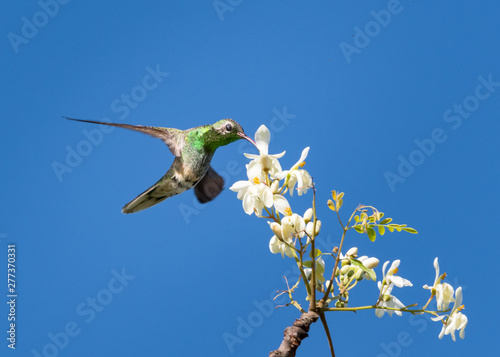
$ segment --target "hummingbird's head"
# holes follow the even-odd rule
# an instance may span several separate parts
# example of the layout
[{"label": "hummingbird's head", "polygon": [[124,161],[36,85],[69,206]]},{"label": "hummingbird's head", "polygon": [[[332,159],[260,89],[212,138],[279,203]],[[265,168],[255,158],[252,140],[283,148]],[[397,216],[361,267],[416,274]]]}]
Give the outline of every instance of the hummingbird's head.
[{"label": "hummingbird's head", "polygon": [[245,134],[243,129],[240,124],[235,121],[231,119],[222,119],[214,124],[213,128],[217,135],[218,139],[218,146],[223,146],[240,139],[244,139],[256,146],[255,142],[249,137]]}]

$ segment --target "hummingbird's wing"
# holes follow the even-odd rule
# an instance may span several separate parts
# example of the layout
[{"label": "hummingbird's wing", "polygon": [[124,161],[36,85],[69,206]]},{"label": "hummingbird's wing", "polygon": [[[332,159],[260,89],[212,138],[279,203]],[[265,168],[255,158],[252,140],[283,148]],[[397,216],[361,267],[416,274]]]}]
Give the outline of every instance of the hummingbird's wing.
[{"label": "hummingbird's wing", "polygon": [[203,178],[198,182],[194,188],[195,194],[199,202],[204,203],[208,202],[214,199],[223,189],[224,184],[224,180],[221,176],[216,173],[214,169],[210,166],[207,172]]},{"label": "hummingbird's wing", "polygon": [[91,123],[119,127],[133,130],[148,134],[154,137],[159,138],[168,146],[173,155],[180,156],[183,147],[185,143],[183,135],[179,135],[182,133],[182,130],[170,128],[157,127],[134,125],[103,122],[70,118],[68,117],[63,117],[70,120]]},{"label": "hummingbird's wing", "polygon": [[182,174],[183,170],[183,165],[181,157],[176,157],[172,165],[165,175],[156,183],[123,207],[122,212],[125,213],[135,213],[155,205],[170,197],[181,193],[193,187],[200,178],[186,173]]}]

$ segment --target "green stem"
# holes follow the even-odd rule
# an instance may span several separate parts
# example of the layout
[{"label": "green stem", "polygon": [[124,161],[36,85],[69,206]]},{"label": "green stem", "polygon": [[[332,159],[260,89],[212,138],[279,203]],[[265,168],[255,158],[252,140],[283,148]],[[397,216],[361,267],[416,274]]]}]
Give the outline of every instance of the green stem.
[{"label": "green stem", "polygon": [[[438,315],[438,313],[442,313],[450,311],[451,309],[444,311],[433,311],[422,309],[413,309],[415,310],[405,308],[399,309],[400,308],[382,307],[374,305],[367,306],[354,307],[334,308],[325,308],[320,311],[347,311],[354,312],[363,310],[376,309],[381,309],[393,311],[397,311],[406,312],[414,314],[418,314],[427,313],[434,315]],[[409,306],[414,306],[413,304]]]},{"label": "green stem", "polygon": [[313,230],[311,240],[311,253],[312,257],[311,262],[311,266],[312,272],[311,270],[312,283],[310,299],[310,303],[309,310],[314,311],[316,310],[316,277],[315,256],[316,258],[315,246],[316,224],[317,224],[316,207],[316,197],[314,183],[312,184],[313,196],[313,200],[312,204],[313,212]]},{"label": "green stem", "polygon": [[427,307],[432,300],[435,295],[435,293],[433,292],[431,292],[431,295],[428,301],[427,302],[423,307],[423,309],[427,308]]},{"label": "green stem", "polygon": [[340,258],[344,240],[346,233],[349,228],[349,225],[355,214],[359,210],[359,205],[351,215],[345,227],[342,222],[338,211],[336,211],[339,222],[343,229],[343,232],[336,257],[334,266],[330,280],[330,282],[322,299],[320,300],[319,307],[322,308],[327,299],[330,292],[333,291],[333,283]]},{"label": "green stem", "polygon": [[300,272],[303,280],[306,287],[307,292],[308,296],[311,296],[311,288],[308,281],[304,271],[303,268],[303,255],[301,252],[300,259],[299,259],[294,250],[294,257],[295,259]]}]

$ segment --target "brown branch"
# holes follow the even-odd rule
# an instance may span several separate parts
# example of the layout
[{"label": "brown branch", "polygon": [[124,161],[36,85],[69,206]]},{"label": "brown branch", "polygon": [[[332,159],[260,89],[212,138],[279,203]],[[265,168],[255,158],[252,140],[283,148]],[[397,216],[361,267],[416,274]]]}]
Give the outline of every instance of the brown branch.
[{"label": "brown branch", "polygon": [[319,315],[313,311],[306,312],[308,313],[303,313],[299,319],[296,319],[292,326],[287,327],[284,332],[284,337],[279,349],[274,351],[270,352],[269,357],[293,357],[296,355],[296,351],[302,340],[308,337],[308,332],[311,324],[315,322],[319,319]]}]

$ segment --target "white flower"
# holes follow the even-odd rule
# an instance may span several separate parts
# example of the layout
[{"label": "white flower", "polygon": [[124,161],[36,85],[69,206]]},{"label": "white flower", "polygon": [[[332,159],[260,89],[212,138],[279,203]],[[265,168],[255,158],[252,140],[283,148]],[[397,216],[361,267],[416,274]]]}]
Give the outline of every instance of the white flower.
[{"label": "white flower", "polygon": [[281,221],[281,229],[282,237],[285,238],[296,237],[300,238],[304,237],[305,233],[305,229],[306,225],[303,219],[300,215],[296,214],[291,214],[293,215],[283,217]]},{"label": "white flower", "polygon": [[400,263],[400,260],[395,260],[391,265],[390,269],[386,273],[385,271],[389,261],[386,261],[383,266],[382,270],[383,274],[383,281],[385,285],[392,283],[396,286],[399,287],[409,286],[413,286],[411,282],[410,281],[399,276],[393,275],[398,272],[398,267]]},{"label": "white flower", "polygon": [[237,197],[242,200],[243,209],[246,213],[250,215],[255,212],[257,216],[261,216],[264,206],[272,206],[272,198],[265,193],[267,193],[266,186],[262,184],[255,185],[248,181],[238,181],[230,187],[230,190],[234,191],[238,193]]},{"label": "white flower", "polygon": [[292,214],[292,215],[283,217],[280,224],[274,222],[270,223],[270,227],[274,234],[269,243],[270,251],[275,254],[280,253],[289,257],[293,257],[294,253],[292,248],[295,244],[295,238],[302,238],[305,234],[305,223],[302,217],[297,214]]},{"label": "white flower", "polygon": [[282,171],[281,166],[278,160],[280,158],[285,154],[285,151],[279,154],[269,155],[268,152],[268,148],[270,140],[270,133],[267,127],[262,124],[258,129],[255,134],[255,141],[260,154],[258,155],[243,153],[246,157],[254,160],[259,163],[262,167],[264,172],[268,173],[272,176],[276,175]]},{"label": "white flower", "polygon": [[308,235],[308,236],[312,237],[313,235],[313,228],[316,228],[315,229],[315,236],[318,236],[321,228],[321,222],[320,220],[316,220],[316,226],[314,227],[314,223],[315,222],[311,221],[306,224],[306,228],[305,230]]},{"label": "white flower", "polygon": [[286,198],[281,195],[274,192],[265,182],[265,175],[260,164],[255,160],[246,165],[248,181],[238,181],[231,186],[230,190],[237,192],[237,198],[242,200],[243,210],[250,215],[255,212],[257,216],[262,216],[262,211],[265,207],[269,208],[274,206],[278,212],[285,214],[286,210],[290,206]]},{"label": "white flower", "polygon": [[[379,302],[378,306],[383,307],[394,308],[401,309],[405,307],[405,306],[401,301],[391,294],[394,284],[389,284],[387,288],[379,280],[378,287],[382,295],[383,292],[381,303]],[[381,318],[386,311],[391,317],[393,312],[397,314],[395,315],[401,316],[403,312],[399,311],[381,309],[375,309],[375,313],[377,317]]]},{"label": "white flower", "polygon": [[[294,255],[293,249],[282,240],[280,240],[275,234],[271,239],[269,243],[269,246],[270,250],[273,254],[280,253],[281,253],[282,257],[285,255],[291,258],[295,256]],[[286,240],[288,244],[293,245],[293,238],[292,240],[291,238]]]},{"label": "white flower", "polygon": [[454,302],[455,300],[453,296],[454,295],[454,291],[453,287],[449,284],[447,283],[443,283],[445,284],[439,284],[436,288],[437,309],[440,310],[447,310],[449,306],[450,302]]},{"label": "white flower", "polygon": [[293,191],[296,184],[299,186],[297,188],[299,196],[307,192],[312,183],[312,179],[309,173],[305,170],[298,168],[303,166],[305,158],[307,157],[310,148],[306,147],[302,152],[301,156],[298,162],[295,163],[290,170],[286,170],[277,174],[272,178],[276,178],[280,180],[286,177],[285,183],[290,191],[290,195],[293,196]]},{"label": "white flower", "polygon": [[[443,324],[443,326],[439,336],[440,339],[445,335],[451,334],[453,341],[456,341],[455,335],[455,331],[460,330],[459,337],[464,340],[465,334],[465,328],[468,322],[467,316],[459,311],[463,309],[462,300],[462,289],[460,286],[456,291],[456,298],[453,309]],[[447,316],[445,315],[436,317],[431,319],[435,321],[443,320]]]},{"label": "white flower", "polygon": [[[397,273],[400,260],[395,260],[391,265],[390,269],[386,272],[386,268],[389,262],[390,261],[385,262],[382,269],[383,275],[383,280],[378,282],[378,287],[380,291],[380,301],[377,306],[396,308],[400,309],[404,307],[400,300],[398,300],[395,296],[391,295],[392,290],[394,286],[401,287],[408,286],[412,286],[412,283],[408,280],[401,277],[394,275]],[[402,315],[401,311],[384,310],[380,309],[376,309],[376,316],[381,317],[387,311],[392,317],[392,312],[395,312],[398,316]]]},{"label": "white flower", "polygon": [[453,298],[454,292],[453,288],[450,284],[441,282],[445,275],[446,274],[440,275],[440,271],[439,267],[438,258],[436,257],[433,264],[435,268],[436,272],[435,279],[433,284],[430,288],[426,283],[423,287],[425,289],[431,290],[431,294],[436,295],[437,305],[437,310],[447,310],[450,303],[455,301],[454,296]]}]

